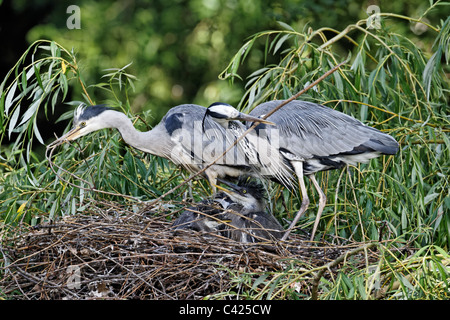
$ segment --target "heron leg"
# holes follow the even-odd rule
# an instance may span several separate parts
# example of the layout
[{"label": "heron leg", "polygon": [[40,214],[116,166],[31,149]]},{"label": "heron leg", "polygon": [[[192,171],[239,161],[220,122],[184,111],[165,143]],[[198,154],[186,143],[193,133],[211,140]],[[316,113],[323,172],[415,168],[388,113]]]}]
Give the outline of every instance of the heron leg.
[{"label": "heron leg", "polygon": [[320,187],[316,179],[314,174],[311,174],[309,177],[313,184],[319,195],[319,208],[316,217],[311,236],[310,240],[313,241],[318,224],[327,200],[325,194]]},{"label": "heron leg", "polygon": [[217,183],[217,178],[218,176],[216,172],[212,170],[207,169],[205,172],[205,173],[207,177],[212,190],[212,196],[214,197],[216,194],[217,190],[215,186]]},{"label": "heron leg", "polygon": [[282,240],[286,240],[290,233],[297,223],[298,221],[308,208],[310,202],[307,193],[305,183],[303,177],[303,162],[301,161],[292,161],[291,164],[293,165],[294,169],[299,181],[299,184],[302,196],[302,201],[301,206],[294,219],[291,223],[289,227],[281,239]]}]

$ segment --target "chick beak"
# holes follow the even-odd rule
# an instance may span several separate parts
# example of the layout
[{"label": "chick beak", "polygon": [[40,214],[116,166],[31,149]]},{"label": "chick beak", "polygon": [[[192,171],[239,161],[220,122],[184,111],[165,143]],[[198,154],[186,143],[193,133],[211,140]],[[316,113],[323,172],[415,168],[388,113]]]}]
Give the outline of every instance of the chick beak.
[{"label": "chick beak", "polygon": [[227,189],[222,187],[223,186],[215,185],[214,185],[216,188],[224,192],[229,195],[233,195],[233,191]]},{"label": "chick beak", "polygon": [[229,190],[219,186],[216,186],[221,190],[228,193],[229,194],[235,193],[239,194],[240,192],[243,188],[233,183],[226,181],[222,179],[218,178],[217,181],[218,181],[223,184],[224,184],[232,189],[233,190]]}]

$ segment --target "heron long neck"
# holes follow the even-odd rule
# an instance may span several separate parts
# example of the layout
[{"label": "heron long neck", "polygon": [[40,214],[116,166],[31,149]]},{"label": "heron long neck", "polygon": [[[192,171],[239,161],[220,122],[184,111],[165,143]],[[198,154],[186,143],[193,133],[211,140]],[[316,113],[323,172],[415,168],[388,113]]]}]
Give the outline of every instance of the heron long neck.
[{"label": "heron long neck", "polygon": [[155,130],[156,128],[146,132],[142,132],[135,129],[131,120],[124,114],[120,112],[112,111],[114,112],[111,123],[108,127],[117,128],[121,135],[124,141],[131,146],[142,151],[155,155],[163,157],[166,157],[167,151],[170,146],[161,142],[167,139],[161,138],[159,130]]}]

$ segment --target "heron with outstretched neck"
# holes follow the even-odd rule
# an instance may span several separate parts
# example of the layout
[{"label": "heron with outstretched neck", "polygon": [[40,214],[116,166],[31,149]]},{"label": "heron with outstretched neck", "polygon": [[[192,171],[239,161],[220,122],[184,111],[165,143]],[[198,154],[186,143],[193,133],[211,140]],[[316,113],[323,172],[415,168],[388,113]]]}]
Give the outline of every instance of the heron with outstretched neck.
[{"label": "heron with outstretched neck", "polygon": [[[237,178],[242,175],[258,176],[245,159],[245,155],[228,141],[227,133],[222,126],[209,119],[204,119],[206,108],[195,104],[185,104],[171,108],[158,124],[151,130],[142,132],[135,129],[131,120],[123,113],[103,105],[99,106],[87,106],[81,105],[74,111],[73,127],[70,131],[49,145],[47,149],[53,148],[67,141],[71,141],[87,135],[95,131],[108,128],[114,128],[119,131],[124,141],[131,146],[147,153],[169,159],[174,163],[182,166],[189,171],[195,173],[200,171],[216,160],[217,156],[229,147],[233,148],[228,152],[236,157],[228,157],[209,166],[204,172],[204,177],[208,179],[214,193],[218,178],[228,179]],[[270,125],[269,121],[252,117],[239,112],[238,117],[243,120],[256,121]]]}]

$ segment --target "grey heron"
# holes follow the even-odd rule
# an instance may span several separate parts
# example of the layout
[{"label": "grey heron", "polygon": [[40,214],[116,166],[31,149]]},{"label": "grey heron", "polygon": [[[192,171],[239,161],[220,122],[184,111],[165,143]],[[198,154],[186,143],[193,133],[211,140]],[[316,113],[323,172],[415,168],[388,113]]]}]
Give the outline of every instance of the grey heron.
[{"label": "grey heron", "polygon": [[[275,143],[282,161],[292,170],[283,171],[292,182],[295,178],[293,172],[297,178],[302,197],[302,202],[300,208],[281,240],[285,240],[309,206],[309,199],[303,177],[308,176],[319,195],[319,206],[311,235],[311,241],[313,240],[321,215],[326,203],[326,197],[315,177],[315,173],[321,171],[341,168],[349,164],[354,165],[359,162],[365,163],[371,159],[383,155],[393,155],[397,153],[399,146],[396,140],[390,136],[374,128],[365,125],[357,119],[325,106],[305,101],[293,100],[271,115],[266,119],[272,121],[276,126],[268,126],[262,123],[255,127],[255,133],[258,137],[261,131],[271,144]],[[227,126],[227,121],[234,122],[240,118],[229,118],[231,105],[222,104],[215,107],[210,118],[223,126]],[[256,106],[248,115],[259,118],[267,114],[284,101],[274,100]],[[248,121],[245,128],[240,130],[240,135],[245,130],[254,124]],[[249,151],[258,154],[258,148]]]},{"label": "grey heron", "polygon": [[218,186],[216,187],[228,195],[234,203],[228,206],[227,210],[223,218],[231,220],[223,229],[222,233],[228,237],[237,241],[245,243],[254,242],[259,242],[263,240],[272,240],[279,239],[284,235],[284,230],[281,225],[271,213],[267,211],[267,206],[265,190],[263,185],[253,180],[244,177],[239,180],[237,185],[220,179],[218,180],[232,189],[231,190]]},{"label": "grey heron", "polygon": [[212,233],[217,234],[218,230],[222,227],[224,222],[229,222],[224,215],[226,208],[234,202],[223,192],[220,192],[215,194],[213,199],[205,199],[184,210],[172,224],[171,228],[173,229],[175,234],[180,230],[191,230],[199,232]]},{"label": "grey heron", "polygon": [[[186,104],[172,107],[157,125],[151,131],[141,132],[135,129],[131,120],[123,113],[103,105],[99,106],[87,106],[81,105],[74,111],[73,129],[49,145],[47,148],[55,147],[66,141],[74,140],[95,131],[107,128],[116,128],[120,133],[124,141],[131,146],[142,151],[171,160],[175,164],[180,165],[191,172],[198,172],[217,158],[230,145],[227,140],[227,135],[224,129],[214,121],[204,118],[206,108],[195,104]],[[251,168],[245,160],[245,155],[240,154],[239,148],[233,147],[229,152],[232,156],[218,161],[203,172],[209,181],[214,193],[217,178],[236,178],[244,174],[254,174]],[[271,122],[242,114],[239,114],[239,118],[251,121],[260,121],[267,124]]]},{"label": "grey heron", "polygon": [[[261,129],[257,131],[250,131],[237,145],[239,152],[247,157],[246,161],[256,174],[257,177],[270,179],[282,184],[289,188],[293,186],[291,177],[293,173],[289,165],[284,162],[280,156],[276,138],[270,141]],[[247,128],[241,121],[247,121],[254,122],[254,120],[248,120],[249,115],[240,112],[230,105],[222,102],[218,102],[211,104],[207,109],[203,121],[213,120],[226,130],[229,135],[231,135],[230,140],[235,140],[241,136]],[[260,117],[252,117],[252,119],[258,119],[258,122],[266,124],[269,126],[277,126],[271,122],[261,122]]]},{"label": "grey heron", "polygon": [[213,201],[207,199],[184,211],[175,221],[172,226],[176,231],[183,229],[219,234],[240,242],[246,243],[251,242],[258,242],[265,239],[279,239],[283,234],[283,228],[278,222],[270,213],[266,211],[266,199],[264,187],[259,183],[241,176],[236,185],[218,178],[219,181],[231,188],[231,190],[222,187],[218,185],[217,188],[223,191],[217,194]]}]

